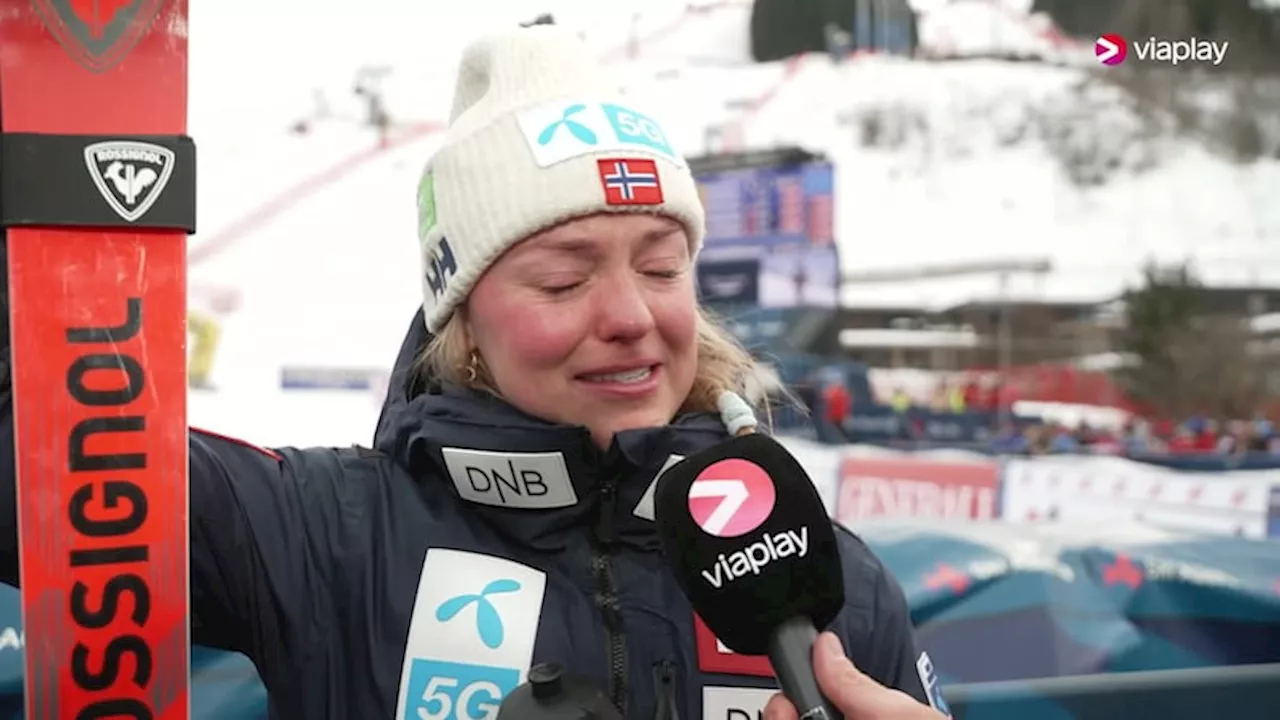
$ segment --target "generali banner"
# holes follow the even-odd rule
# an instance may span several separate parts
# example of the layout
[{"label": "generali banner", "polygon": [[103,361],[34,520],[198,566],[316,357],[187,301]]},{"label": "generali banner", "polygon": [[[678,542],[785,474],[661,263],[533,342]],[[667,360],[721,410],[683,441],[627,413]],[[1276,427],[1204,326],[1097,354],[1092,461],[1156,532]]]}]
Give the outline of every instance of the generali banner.
[{"label": "generali banner", "polygon": [[999,467],[996,462],[919,459],[904,456],[895,458],[872,458],[846,457],[841,463],[835,518],[843,524],[852,524],[867,518],[926,518],[988,520],[999,516]]}]

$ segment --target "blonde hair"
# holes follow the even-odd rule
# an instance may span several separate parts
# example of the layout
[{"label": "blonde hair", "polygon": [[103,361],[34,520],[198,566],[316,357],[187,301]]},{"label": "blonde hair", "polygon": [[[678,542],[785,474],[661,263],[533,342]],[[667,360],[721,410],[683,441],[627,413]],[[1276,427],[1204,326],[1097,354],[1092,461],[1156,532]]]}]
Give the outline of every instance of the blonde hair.
[{"label": "blonde hair", "polygon": [[[752,356],[708,310],[699,305],[696,318],[697,368],[693,385],[680,411],[685,412],[717,412],[717,401],[723,392],[732,392],[743,396],[751,403],[763,406],[767,418],[768,410],[767,392],[776,389],[762,386],[760,380],[765,374]],[[435,335],[416,361],[417,374],[423,379],[450,382],[501,396],[481,358],[471,347],[465,330],[464,309],[460,308]]]}]

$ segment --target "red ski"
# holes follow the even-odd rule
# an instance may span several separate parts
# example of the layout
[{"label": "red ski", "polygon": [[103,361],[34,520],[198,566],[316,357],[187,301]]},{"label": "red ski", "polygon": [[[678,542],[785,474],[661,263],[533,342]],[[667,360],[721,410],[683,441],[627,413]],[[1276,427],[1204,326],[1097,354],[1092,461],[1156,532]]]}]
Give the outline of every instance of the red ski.
[{"label": "red ski", "polygon": [[187,80],[187,0],[0,0],[0,220],[7,242],[25,659],[26,716],[35,720],[110,718],[189,718],[188,453],[186,422],[186,236],[194,231],[195,149],[186,134]]}]

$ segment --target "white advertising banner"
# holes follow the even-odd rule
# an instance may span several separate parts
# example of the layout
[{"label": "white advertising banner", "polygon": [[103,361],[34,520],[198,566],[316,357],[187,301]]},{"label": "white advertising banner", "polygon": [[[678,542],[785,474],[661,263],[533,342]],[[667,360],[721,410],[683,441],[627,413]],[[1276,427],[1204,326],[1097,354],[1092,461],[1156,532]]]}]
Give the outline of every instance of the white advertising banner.
[{"label": "white advertising banner", "polygon": [[1280,471],[1185,472],[1119,458],[1071,456],[1005,460],[1002,487],[1002,518],[1007,522],[1135,520],[1171,529],[1260,538],[1265,537],[1270,487],[1280,485]]}]

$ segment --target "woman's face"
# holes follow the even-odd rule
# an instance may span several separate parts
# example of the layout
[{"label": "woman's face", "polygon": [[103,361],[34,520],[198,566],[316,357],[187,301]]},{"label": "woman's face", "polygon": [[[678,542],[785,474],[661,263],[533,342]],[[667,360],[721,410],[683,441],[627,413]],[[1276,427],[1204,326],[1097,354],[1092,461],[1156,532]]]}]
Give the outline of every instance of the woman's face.
[{"label": "woman's face", "polygon": [[646,215],[600,214],[564,223],[522,241],[494,263],[471,291],[466,310],[468,332],[499,392],[520,410],[550,421],[588,426],[597,445],[605,448],[619,430],[667,424],[690,394],[697,368],[696,299],[689,241],[682,225],[669,219]]}]

